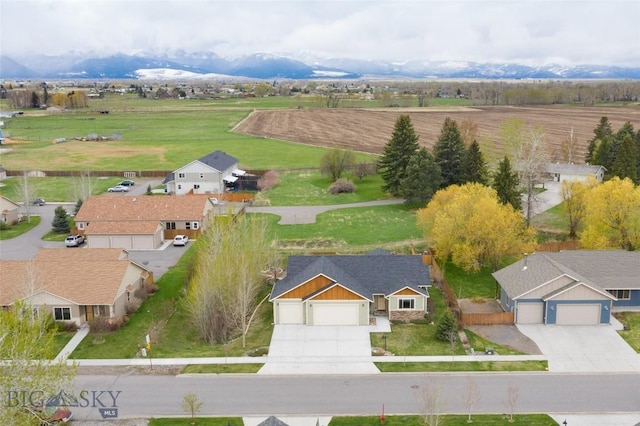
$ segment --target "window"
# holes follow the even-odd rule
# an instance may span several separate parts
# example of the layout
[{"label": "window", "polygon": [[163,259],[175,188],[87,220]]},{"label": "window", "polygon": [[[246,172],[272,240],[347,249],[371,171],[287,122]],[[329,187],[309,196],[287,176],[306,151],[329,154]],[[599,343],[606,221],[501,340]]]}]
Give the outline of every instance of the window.
[{"label": "window", "polygon": [[204,179],[204,173],[200,173],[200,179]]},{"label": "window", "polygon": [[401,309],[414,309],[415,307],[415,299],[399,299],[398,308]]},{"label": "window", "polygon": [[179,173],[178,176],[178,178],[183,179],[185,178],[185,173]]},{"label": "window", "polygon": [[60,321],[65,320],[69,320],[71,319],[70,308],[66,307],[62,308],[54,308],[54,316],[55,320]]},{"label": "window", "polygon": [[198,222],[193,222],[192,224],[192,228],[195,230],[198,229]]},{"label": "window", "polygon": [[190,228],[191,230],[191,222],[186,222],[185,225],[185,229],[189,230]]},{"label": "window", "polygon": [[194,184],[193,188],[195,189],[199,189],[200,187],[200,185],[198,184]]},{"label": "window", "polygon": [[609,293],[615,297],[620,300],[629,300],[630,298],[630,290],[607,290]]},{"label": "window", "polygon": [[84,224],[83,222],[79,222],[78,225],[78,229],[82,230],[83,228],[84,230]]},{"label": "window", "polygon": [[165,227],[165,229],[169,230],[170,229],[176,229],[176,225],[175,222],[166,222]]}]

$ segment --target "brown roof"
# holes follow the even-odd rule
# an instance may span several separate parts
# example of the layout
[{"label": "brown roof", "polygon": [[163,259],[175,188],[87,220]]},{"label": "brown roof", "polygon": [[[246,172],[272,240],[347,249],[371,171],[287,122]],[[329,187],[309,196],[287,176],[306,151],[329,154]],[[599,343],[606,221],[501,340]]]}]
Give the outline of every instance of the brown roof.
[{"label": "brown roof", "polygon": [[140,234],[155,234],[160,226],[161,228],[160,222],[156,221],[98,221],[96,222],[91,222],[86,229],[85,234],[92,235],[127,234],[125,235]]},{"label": "brown roof", "polygon": [[117,194],[117,196],[105,195],[91,197],[86,200],[75,217],[75,221],[98,221],[129,220],[133,221],[142,220],[148,221],[185,220],[202,220],[208,211],[208,207],[214,207],[208,197],[185,195],[187,196],[130,196]]},{"label": "brown roof", "polygon": [[100,260],[107,261],[127,259],[128,254],[123,248],[84,248],[80,249],[58,248],[41,248],[36,255],[34,259],[37,261],[58,261],[65,262],[71,258],[72,258],[73,262],[79,262],[96,261]]},{"label": "brown roof", "polygon": [[[2,280],[0,280],[0,305],[10,305],[18,298],[23,298],[40,292],[45,291],[79,305],[112,305],[120,293],[126,271],[130,267],[140,268],[141,275],[146,269],[126,259],[118,260],[113,256],[123,250],[115,249],[51,249],[38,254],[34,261],[0,261],[0,270],[2,270]],[[102,259],[87,259],[92,256],[112,257],[108,260]],[[35,276],[32,286],[27,285],[29,275]],[[67,254],[63,259],[59,257],[65,250]],[[88,252],[86,258],[79,252]],[[81,270],[78,262],[81,262]]]}]

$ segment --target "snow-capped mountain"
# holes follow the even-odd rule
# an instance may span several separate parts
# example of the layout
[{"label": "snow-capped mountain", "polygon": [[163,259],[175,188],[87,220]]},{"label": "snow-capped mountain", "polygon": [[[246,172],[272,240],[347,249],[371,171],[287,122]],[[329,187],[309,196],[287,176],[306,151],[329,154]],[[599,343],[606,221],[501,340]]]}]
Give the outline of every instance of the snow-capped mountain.
[{"label": "snow-capped mountain", "polygon": [[14,57],[0,56],[0,78],[32,79],[36,78],[49,79],[83,78],[92,79],[125,79],[148,78],[162,76],[166,79],[174,78],[218,78],[241,77],[257,79],[309,79],[412,78],[534,79],[640,79],[640,67],[622,67],[599,65],[587,65],[571,66],[549,65],[534,67],[525,65],[502,63],[481,63],[462,61],[410,61],[401,63],[343,58],[323,58],[308,54],[295,55],[258,53],[237,58],[223,58],[212,52],[193,52],[177,51],[170,53],[139,52],[133,55],[119,54],[104,57],[93,53],[84,54],[72,53],[62,56],[33,55],[18,58]]}]

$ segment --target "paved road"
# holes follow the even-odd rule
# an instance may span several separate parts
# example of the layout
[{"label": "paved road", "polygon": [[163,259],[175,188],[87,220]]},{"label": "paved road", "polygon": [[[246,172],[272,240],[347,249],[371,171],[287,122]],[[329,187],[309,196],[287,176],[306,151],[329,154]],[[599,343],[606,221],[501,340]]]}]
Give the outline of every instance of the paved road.
[{"label": "paved road", "polygon": [[282,218],[278,223],[282,225],[291,224],[308,224],[316,222],[316,216],[327,211],[345,208],[379,206],[384,205],[399,204],[405,201],[401,199],[390,199],[386,200],[380,200],[368,202],[354,203],[334,205],[304,206],[278,206],[256,207],[247,207],[246,213],[266,213],[278,215]]},{"label": "paved road", "polygon": [[[505,404],[511,389],[517,389],[518,397],[512,410],[517,413],[539,412],[546,413],[634,413],[640,406],[640,374],[560,374],[546,373],[490,373],[388,374],[365,376],[334,375],[314,376],[203,375],[163,376],[78,376],[75,380],[77,390],[99,391],[111,391],[114,396],[120,391],[115,404],[121,418],[184,415],[181,406],[183,394],[194,392],[204,403],[200,414],[205,416],[294,415],[318,416],[325,415],[360,415],[380,413],[383,403],[387,414],[413,414],[423,412],[425,389],[434,389],[441,393],[440,410],[446,413],[466,413],[465,396],[470,376],[482,395],[474,412],[503,413],[511,410]],[[99,419],[100,415],[96,407],[74,408],[74,416],[78,419]],[[110,394],[104,392],[99,402],[108,407],[114,405]]]}]

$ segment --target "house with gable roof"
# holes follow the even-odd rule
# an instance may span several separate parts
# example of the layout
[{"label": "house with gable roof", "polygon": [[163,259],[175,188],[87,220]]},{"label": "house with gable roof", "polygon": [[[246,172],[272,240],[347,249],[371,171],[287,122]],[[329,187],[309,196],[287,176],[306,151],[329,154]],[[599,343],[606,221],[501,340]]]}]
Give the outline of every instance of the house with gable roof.
[{"label": "house with gable roof", "polygon": [[544,167],[545,172],[556,182],[571,181],[584,181],[590,178],[594,178],[599,182],[603,182],[605,174],[607,170],[604,166],[597,165],[566,163],[547,163]]},{"label": "house with gable roof", "polygon": [[163,183],[166,183],[166,191],[171,194],[182,195],[190,193],[197,194],[212,194],[223,193],[229,189],[233,189],[235,184],[239,177],[245,174],[244,170],[239,169],[237,159],[219,150],[215,151],[189,163],[168,174]]},{"label": "house with gable roof", "polygon": [[505,311],[514,313],[515,322],[519,324],[565,324],[570,325],[593,324],[610,324],[612,311],[640,310],[640,253],[620,250],[577,250],[556,252],[534,253],[492,274],[501,288],[500,304]]},{"label": "house with gable roof", "polygon": [[[146,284],[153,282],[153,275],[147,268],[129,259],[127,252],[120,249],[93,249],[69,250],[62,248],[41,248],[33,260],[0,260],[0,268],[2,275],[0,282],[0,308],[8,309],[17,300],[24,300],[40,312],[49,311],[57,321],[74,322],[79,325],[100,316],[110,318],[120,317],[126,314],[127,306],[135,297],[135,292]],[[88,273],[70,273],[77,270],[79,264]]]},{"label": "house with gable roof", "polygon": [[19,210],[21,205],[3,196],[0,196],[0,222],[7,224],[12,224],[18,222],[20,219],[20,215]]},{"label": "house with gable roof", "polygon": [[151,196],[147,195],[133,196],[118,194],[106,194],[98,196],[89,197],[82,205],[75,217],[76,230],[87,237],[87,247],[92,248],[154,249],[160,247],[164,240],[170,239],[179,234],[187,235],[191,239],[196,239],[202,229],[206,227],[208,216],[213,213],[215,204],[209,197],[202,195],[191,195],[182,197],[170,196]]},{"label": "house with gable roof", "polygon": [[428,288],[431,284],[429,267],[422,262],[422,257],[414,255],[395,255],[383,250],[377,250],[366,255],[296,256],[289,256],[286,277],[274,284],[269,300],[273,303],[275,324],[336,325],[369,325],[369,318],[374,315],[383,315],[392,320],[406,321],[416,319],[422,319],[428,311]]}]

